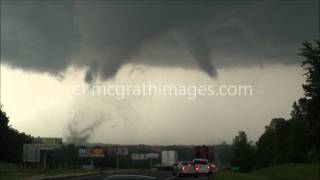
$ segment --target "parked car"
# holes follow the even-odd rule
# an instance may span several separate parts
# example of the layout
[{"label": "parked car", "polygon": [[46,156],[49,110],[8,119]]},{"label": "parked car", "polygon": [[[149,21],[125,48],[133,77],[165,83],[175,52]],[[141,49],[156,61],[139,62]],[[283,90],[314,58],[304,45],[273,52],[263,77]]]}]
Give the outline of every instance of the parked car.
[{"label": "parked car", "polygon": [[206,174],[208,177],[212,172],[212,171],[207,159],[194,159],[193,162],[194,168],[195,166],[195,171],[197,175],[202,174]]},{"label": "parked car", "polygon": [[191,161],[179,161],[173,168],[173,175],[176,176],[193,176],[197,175],[195,171],[195,167]]}]

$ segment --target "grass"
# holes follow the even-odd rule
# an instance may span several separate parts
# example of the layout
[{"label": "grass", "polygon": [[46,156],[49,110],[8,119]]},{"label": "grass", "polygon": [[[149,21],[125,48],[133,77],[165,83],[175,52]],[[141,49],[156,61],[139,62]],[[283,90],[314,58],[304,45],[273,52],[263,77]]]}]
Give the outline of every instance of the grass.
[{"label": "grass", "polygon": [[287,164],[283,165],[279,165],[272,167],[256,171],[249,173],[241,173],[226,171],[222,171],[217,173],[214,178],[216,180],[319,180],[320,178],[320,164]]},{"label": "grass", "polygon": [[4,169],[0,169],[0,180],[17,180],[26,179],[37,176],[49,176],[64,175],[82,173],[91,173],[100,172],[96,170],[78,169],[47,169],[27,168],[6,168]]}]

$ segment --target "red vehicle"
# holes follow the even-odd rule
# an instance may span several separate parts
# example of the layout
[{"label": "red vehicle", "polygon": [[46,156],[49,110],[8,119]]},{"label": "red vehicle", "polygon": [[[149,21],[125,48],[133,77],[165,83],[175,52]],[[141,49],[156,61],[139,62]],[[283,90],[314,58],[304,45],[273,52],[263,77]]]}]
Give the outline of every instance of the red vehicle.
[{"label": "red vehicle", "polygon": [[209,147],[204,145],[202,146],[196,146],[194,149],[195,158],[200,159],[207,159],[209,163],[213,162],[214,158],[213,152],[213,148],[211,147]]}]

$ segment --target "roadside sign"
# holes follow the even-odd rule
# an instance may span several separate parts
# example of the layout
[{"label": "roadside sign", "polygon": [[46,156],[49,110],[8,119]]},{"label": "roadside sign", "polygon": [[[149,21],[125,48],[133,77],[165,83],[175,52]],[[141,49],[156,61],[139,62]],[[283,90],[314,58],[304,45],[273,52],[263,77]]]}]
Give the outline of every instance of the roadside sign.
[{"label": "roadside sign", "polygon": [[105,153],[104,149],[103,149],[99,147],[93,147],[95,148],[91,148],[90,153],[90,157],[92,157],[103,158]]},{"label": "roadside sign", "polygon": [[128,148],[124,148],[118,147],[120,148],[108,148],[107,150],[107,154],[112,156],[113,155],[128,155]]},{"label": "roadside sign", "polygon": [[146,160],[147,158],[145,154],[131,154],[131,159],[134,160]]},{"label": "roadside sign", "polygon": [[144,154],[131,154],[131,159],[134,160],[144,160],[151,159],[155,159],[159,158],[159,154],[157,153],[148,153]]},{"label": "roadside sign", "polygon": [[147,152],[146,157],[150,159],[155,159],[159,158],[159,153],[148,153]]},{"label": "roadside sign", "polygon": [[23,162],[40,162],[40,155],[41,151],[51,151],[57,148],[60,148],[60,145],[44,144],[23,144]]},{"label": "roadside sign", "polygon": [[237,173],[240,169],[240,167],[234,166],[232,167],[231,168],[232,171],[237,171]]},{"label": "roadside sign", "polygon": [[51,138],[45,137],[47,138],[38,137],[33,140],[34,144],[39,144],[54,145],[62,145],[62,138]]},{"label": "roadside sign", "polygon": [[89,157],[90,156],[89,149],[79,149],[78,153],[79,157]]}]

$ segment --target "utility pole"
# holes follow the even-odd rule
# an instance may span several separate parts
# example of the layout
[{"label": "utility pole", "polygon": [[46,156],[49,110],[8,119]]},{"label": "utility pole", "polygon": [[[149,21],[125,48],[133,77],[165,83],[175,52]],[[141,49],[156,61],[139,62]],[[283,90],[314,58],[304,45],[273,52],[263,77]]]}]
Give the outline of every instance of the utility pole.
[{"label": "utility pole", "polygon": [[90,166],[93,167],[94,167],[94,161],[93,163],[94,159],[92,156],[90,159]]},{"label": "utility pole", "polygon": [[119,168],[119,155],[117,153],[117,171]]},{"label": "utility pole", "polygon": [[43,166],[45,170],[46,168],[46,159],[47,159],[46,155],[46,151],[44,151],[44,163]]}]

